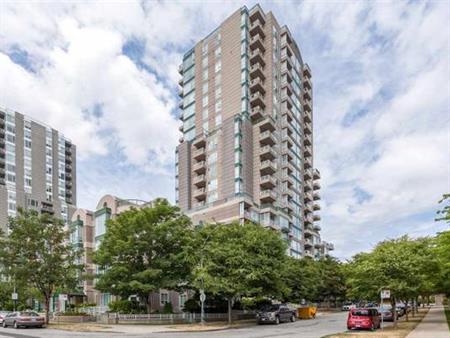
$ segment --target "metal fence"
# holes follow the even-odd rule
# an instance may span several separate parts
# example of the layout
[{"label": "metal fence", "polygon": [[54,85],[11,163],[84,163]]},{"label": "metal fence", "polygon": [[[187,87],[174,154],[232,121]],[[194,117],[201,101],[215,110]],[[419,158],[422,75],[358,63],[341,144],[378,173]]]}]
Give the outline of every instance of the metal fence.
[{"label": "metal fence", "polygon": [[[106,313],[96,315],[96,320],[98,323],[109,324],[167,324],[190,323],[200,322],[202,316],[198,313],[190,313],[168,314],[128,314]],[[213,322],[214,321],[228,321],[228,313],[205,313],[204,317],[205,321]],[[255,313],[247,312],[232,312],[232,319],[234,320],[255,319]]]}]

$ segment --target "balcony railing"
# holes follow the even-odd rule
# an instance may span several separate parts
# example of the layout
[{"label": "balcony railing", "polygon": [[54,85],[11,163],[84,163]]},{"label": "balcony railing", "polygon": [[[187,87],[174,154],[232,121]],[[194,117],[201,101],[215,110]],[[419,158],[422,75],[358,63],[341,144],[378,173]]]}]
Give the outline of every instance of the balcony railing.
[{"label": "balcony railing", "polygon": [[250,78],[253,79],[260,77],[263,81],[265,77],[264,74],[264,69],[262,65],[259,64],[255,64],[250,67]]},{"label": "balcony railing", "polygon": [[271,116],[267,116],[263,118],[258,124],[259,127],[261,132],[267,131],[268,130],[273,131],[276,129],[274,120]]},{"label": "balcony railing", "polygon": [[261,160],[273,160],[275,157],[276,159],[276,153],[270,145],[266,145],[266,146],[261,147],[259,152]]},{"label": "balcony railing", "polygon": [[264,109],[262,107],[258,106],[251,108],[250,115],[253,120],[257,120],[261,119],[264,115]]},{"label": "balcony railing", "polygon": [[264,99],[264,95],[260,92],[256,92],[250,96],[250,103],[251,107],[255,107],[260,106],[258,107],[264,108],[265,106]]},{"label": "balcony railing", "polygon": [[275,201],[276,199],[276,193],[272,190],[262,190],[260,194],[260,201],[263,203],[270,203]]},{"label": "balcony railing", "polygon": [[251,51],[249,60],[251,65],[255,64],[259,64],[263,66],[265,65],[264,56],[264,55],[261,49],[254,49],[256,50]]},{"label": "balcony railing", "polygon": [[269,174],[273,174],[277,170],[277,166],[276,163],[270,160],[266,160],[261,162],[260,171],[262,176]]},{"label": "balcony railing", "polygon": [[310,78],[311,76],[311,71],[309,66],[307,65],[309,64],[304,64],[303,67],[303,75]]},{"label": "balcony railing", "polygon": [[200,161],[193,164],[193,170],[198,174],[202,174],[206,172],[206,161]]},{"label": "balcony railing", "polygon": [[276,142],[274,135],[270,130],[268,130],[261,133],[260,134],[259,138],[260,144],[265,145],[269,144],[270,145],[274,145]]},{"label": "balcony railing", "polygon": [[263,94],[265,94],[264,83],[261,78],[258,77],[250,81],[250,89],[251,93],[259,92]]},{"label": "balcony railing", "polygon": [[271,175],[265,175],[260,177],[260,186],[264,189],[271,189],[275,187],[276,185],[276,179]]},{"label": "balcony railing", "polygon": [[194,159],[195,159],[199,161],[204,160],[206,157],[206,149],[204,148],[200,148],[193,151]]}]

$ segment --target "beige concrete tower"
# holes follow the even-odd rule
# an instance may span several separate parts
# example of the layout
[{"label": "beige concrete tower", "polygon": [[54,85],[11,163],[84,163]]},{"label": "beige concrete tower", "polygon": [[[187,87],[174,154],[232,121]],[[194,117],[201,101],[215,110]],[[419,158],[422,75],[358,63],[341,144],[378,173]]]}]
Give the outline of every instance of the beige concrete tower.
[{"label": "beige concrete tower", "polygon": [[251,220],[282,232],[290,247],[289,251],[292,256],[320,257],[324,251],[319,232],[321,228],[313,223],[321,218],[313,213],[321,208],[317,203],[320,198],[319,172],[313,168],[313,124],[311,70],[303,61],[298,47],[287,27],[279,25],[272,13],[265,13],[258,5],[249,10],[244,7],[235,12],[214,31],[185,54],[182,65],[178,68],[181,74],[179,95],[182,99],[180,103],[183,136],[177,149],[176,178],[176,199],[178,204],[195,222],[226,222]]}]

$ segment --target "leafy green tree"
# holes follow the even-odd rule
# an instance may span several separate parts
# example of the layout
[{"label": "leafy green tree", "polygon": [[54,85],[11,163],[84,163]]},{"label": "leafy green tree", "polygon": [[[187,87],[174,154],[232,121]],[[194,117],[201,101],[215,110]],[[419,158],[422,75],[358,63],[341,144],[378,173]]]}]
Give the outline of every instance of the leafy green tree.
[{"label": "leafy green tree", "polygon": [[45,213],[39,214],[33,210],[18,210],[17,217],[9,219],[9,235],[0,239],[0,265],[4,267],[4,274],[20,285],[27,285],[36,289],[44,302],[47,323],[48,323],[50,299],[57,288],[72,289],[77,285],[77,274],[83,268],[75,263],[81,253],[68,243],[69,234],[64,228],[63,221]]},{"label": "leafy green tree", "polygon": [[353,299],[376,300],[379,296],[379,292],[383,289],[387,289],[391,290],[391,304],[394,309],[396,302],[400,300],[406,301],[416,297],[421,292],[425,289],[431,287],[428,283],[431,274],[435,273],[437,265],[431,253],[431,242],[428,238],[412,240],[406,236],[396,239],[384,241],[378,244],[372,252],[368,253],[362,253],[355,255],[346,268],[348,276],[347,282],[349,288],[348,295]]},{"label": "leafy green tree", "polygon": [[450,298],[450,231],[445,231],[440,233],[436,236],[435,243],[434,253],[438,263],[439,269],[439,275],[437,278],[437,289],[441,292],[445,293]]},{"label": "leafy green tree", "polygon": [[281,298],[287,291],[282,277],[286,256],[287,246],[278,233],[251,223],[243,224],[234,223],[230,224],[217,224],[205,225],[196,231],[195,242],[192,250],[189,254],[190,260],[193,265],[193,277],[191,281],[192,286],[198,289],[203,289],[209,293],[222,296],[227,299],[228,307],[228,320],[231,324],[231,310],[233,301],[243,296],[261,296]]},{"label": "leafy green tree", "polygon": [[346,291],[345,277],[342,265],[336,258],[332,257],[325,257],[316,262],[317,269],[320,275],[316,276],[317,282],[317,286],[318,300],[326,302],[335,302],[339,300],[344,300]]},{"label": "leafy green tree", "polygon": [[442,209],[437,211],[437,218],[434,220],[439,221],[444,221],[448,223],[450,223],[450,194],[444,194],[442,198],[439,202],[440,204],[442,203],[446,204],[442,207]]},{"label": "leafy green tree", "polygon": [[137,295],[146,304],[149,314],[152,310],[150,294],[162,288],[177,290],[184,288],[190,272],[189,266],[184,258],[185,247],[190,245],[192,240],[191,220],[186,216],[182,215],[178,207],[172,206],[163,198],[155,201],[153,206],[140,209],[131,209],[120,214],[114,219],[108,221],[106,233],[94,257],[94,261],[100,267],[103,272],[99,274],[96,289],[126,298],[132,295]]},{"label": "leafy green tree", "polygon": [[289,289],[288,293],[286,295],[284,300],[287,301],[300,304],[302,300],[311,301],[316,301],[319,297],[320,272],[319,267],[316,261],[309,259],[298,259],[291,257],[287,257],[283,278],[286,285]]}]

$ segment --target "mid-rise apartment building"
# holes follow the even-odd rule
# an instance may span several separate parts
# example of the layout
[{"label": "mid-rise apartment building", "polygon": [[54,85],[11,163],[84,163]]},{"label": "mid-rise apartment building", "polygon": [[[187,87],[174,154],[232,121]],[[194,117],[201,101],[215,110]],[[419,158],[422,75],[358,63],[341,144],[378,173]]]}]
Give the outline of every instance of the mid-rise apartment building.
[{"label": "mid-rise apartment building", "polygon": [[209,222],[253,221],[282,232],[290,247],[289,252],[294,257],[320,257],[333,247],[321,241],[318,210],[320,210],[320,172],[314,168],[313,129],[313,88],[311,70],[302,58],[298,45],[287,27],[279,24],[271,12],[265,13],[258,5],[249,10],[244,6],[224,21],[220,26],[186,53],[180,66],[180,113],[182,137],[176,151],[176,200],[181,209],[193,219],[194,223]]},{"label": "mid-rise apartment building", "polygon": [[[85,266],[85,272],[90,275],[94,276],[101,273],[96,265],[92,262],[92,255],[99,247],[107,229],[107,221],[114,218],[119,214],[131,208],[137,208],[150,207],[153,203],[134,199],[124,199],[109,195],[105,195],[99,201],[94,211],[90,211],[85,209],[77,209],[73,214],[70,226],[71,234],[70,242],[84,250],[80,263]],[[95,289],[95,279],[87,280],[80,279],[79,289],[83,291],[81,295],[77,293],[68,296],[72,298],[72,303],[82,302],[95,303],[98,307],[98,312],[106,311],[110,302],[117,298],[109,293],[104,293]],[[187,293],[180,293],[162,289],[157,292],[151,294],[151,300],[154,310],[162,310],[165,304],[170,302],[175,312],[181,311],[187,298]]]},{"label": "mid-rise apartment building", "polygon": [[34,209],[38,211],[51,213],[67,222],[71,217],[76,205],[76,146],[56,130],[32,119],[20,113],[0,108],[0,229],[7,233],[8,216],[15,216],[19,207],[26,209]]}]

